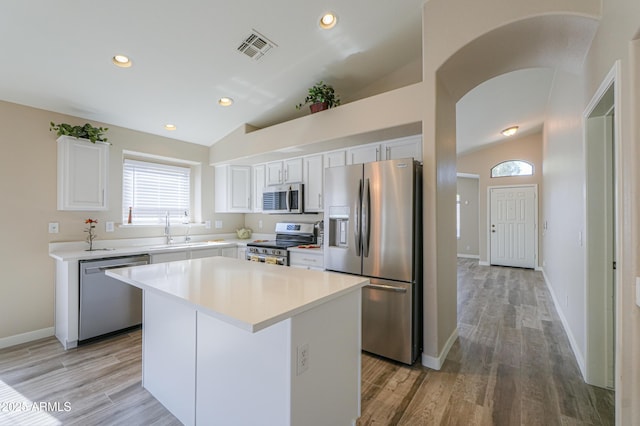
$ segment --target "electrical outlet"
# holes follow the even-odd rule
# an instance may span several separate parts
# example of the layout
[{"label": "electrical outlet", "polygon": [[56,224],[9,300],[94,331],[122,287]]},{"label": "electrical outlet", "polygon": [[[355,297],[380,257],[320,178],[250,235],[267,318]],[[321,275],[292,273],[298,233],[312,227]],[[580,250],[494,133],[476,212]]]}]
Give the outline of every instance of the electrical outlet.
[{"label": "electrical outlet", "polygon": [[205,228],[207,229],[211,229],[211,220],[206,220],[205,223]]},{"label": "electrical outlet", "polygon": [[309,369],[309,344],[304,344],[297,347],[297,375],[300,375]]},{"label": "electrical outlet", "polygon": [[114,232],[114,222],[110,221],[109,222],[105,222],[105,232]]},{"label": "electrical outlet", "polygon": [[221,229],[223,226],[223,221],[221,220],[216,220],[215,223],[215,228],[217,229]]},{"label": "electrical outlet", "polygon": [[59,233],[59,223],[57,222],[52,222],[48,224],[48,232],[51,234],[55,234]]},{"label": "electrical outlet", "polygon": [[262,229],[263,227],[263,222],[261,219],[258,221],[258,225],[259,229]]}]

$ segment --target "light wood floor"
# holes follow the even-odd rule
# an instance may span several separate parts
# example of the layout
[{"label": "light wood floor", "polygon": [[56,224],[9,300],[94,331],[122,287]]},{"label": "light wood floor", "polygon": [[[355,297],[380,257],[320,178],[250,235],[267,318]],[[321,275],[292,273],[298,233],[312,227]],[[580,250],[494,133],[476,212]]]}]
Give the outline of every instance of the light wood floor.
[{"label": "light wood floor", "polygon": [[[582,381],[568,342],[540,273],[528,270],[478,266],[476,261],[460,259],[458,270],[458,337],[441,371],[429,370],[418,363],[409,367],[366,354],[362,357],[362,415],[357,425],[437,425],[444,424],[473,425],[608,425],[614,423],[613,392],[589,386]],[[141,386],[141,332],[137,331],[65,352],[54,337],[0,350],[0,425],[176,425],[181,424]],[[34,410],[33,402],[50,404]]]}]

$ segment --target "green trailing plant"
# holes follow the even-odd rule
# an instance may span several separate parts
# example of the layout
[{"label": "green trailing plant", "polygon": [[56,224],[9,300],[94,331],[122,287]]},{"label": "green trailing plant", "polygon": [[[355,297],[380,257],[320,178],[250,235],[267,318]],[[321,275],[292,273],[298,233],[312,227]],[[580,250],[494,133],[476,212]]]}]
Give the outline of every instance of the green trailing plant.
[{"label": "green trailing plant", "polygon": [[55,131],[58,137],[61,136],[71,136],[71,137],[87,139],[93,143],[100,142],[107,142],[108,139],[102,135],[109,129],[107,128],[95,127],[88,123],[87,123],[82,126],[72,126],[65,123],[55,124],[54,122],[50,122],[50,131]]},{"label": "green trailing plant", "polygon": [[326,102],[329,108],[340,105],[340,100],[338,96],[335,92],[332,86],[326,84],[321,81],[308,89],[308,94],[304,100],[304,102],[297,105],[296,104],[296,108],[299,109],[308,104],[322,103]]}]

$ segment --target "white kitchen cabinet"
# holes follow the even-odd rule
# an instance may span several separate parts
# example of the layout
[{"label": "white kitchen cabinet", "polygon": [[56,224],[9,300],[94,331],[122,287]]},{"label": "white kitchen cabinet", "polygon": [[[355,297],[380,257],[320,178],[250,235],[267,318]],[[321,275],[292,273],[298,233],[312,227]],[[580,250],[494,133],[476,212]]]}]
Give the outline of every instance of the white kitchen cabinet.
[{"label": "white kitchen cabinet", "polygon": [[295,249],[291,249],[289,255],[290,268],[291,267],[314,270],[324,270],[323,263],[323,251],[319,249],[298,249],[303,251],[299,251]]},{"label": "white kitchen cabinet", "polygon": [[109,158],[109,144],[101,142],[93,143],[85,139],[79,139],[68,136],[62,136],[57,139],[58,168],[57,181],[57,210],[92,211],[108,210],[108,195],[107,191]]},{"label": "white kitchen cabinet", "polygon": [[403,138],[382,142],[382,147],[384,158],[388,160],[404,158],[413,158],[418,161],[422,161],[422,139],[421,134],[409,137]]},{"label": "white kitchen cabinet", "polygon": [[266,178],[266,164],[260,164],[253,166],[252,174],[253,172],[252,196],[253,200],[252,207],[253,212],[262,212],[262,206],[263,190],[265,186]]},{"label": "white kitchen cabinet", "polygon": [[303,159],[300,157],[279,161],[267,163],[266,168],[267,185],[275,185],[291,183],[298,183],[302,182],[303,174]]},{"label": "white kitchen cabinet", "polygon": [[233,165],[215,166],[215,211],[224,213],[228,212],[243,213],[251,212],[251,166]]},{"label": "white kitchen cabinet", "polygon": [[233,246],[234,247],[225,247],[221,248],[221,256],[223,257],[232,258],[236,258],[237,256],[237,247]]},{"label": "white kitchen cabinet", "polygon": [[152,264],[168,262],[182,260],[186,260],[189,258],[189,254],[187,250],[182,250],[184,251],[180,251],[161,253],[154,253],[150,254],[150,263]]},{"label": "white kitchen cabinet", "polygon": [[[221,253],[221,248],[209,248],[205,249],[191,250],[188,256],[189,259],[194,259],[210,257],[221,256],[222,252]],[[234,249],[235,251],[235,246]]]},{"label": "white kitchen cabinet", "polygon": [[378,161],[381,159],[380,154],[380,146],[379,142],[374,144],[369,144],[358,146],[353,147],[348,149],[347,164],[358,164]]},{"label": "white kitchen cabinet", "polygon": [[246,254],[247,250],[246,246],[238,246],[237,249],[237,258],[241,260],[246,260]]},{"label": "white kitchen cabinet", "polygon": [[305,195],[304,196],[304,212],[319,212],[323,211],[323,174],[324,170],[323,165],[323,157],[321,153],[317,155],[303,157],[303,179]]},{"label": "white kitchen cabinet", "polygon": [[325,168],[342,166],[346,165],[346,157],[347,153],[346,150],[338,150],[336,151],[324,152],[324,166]]}]

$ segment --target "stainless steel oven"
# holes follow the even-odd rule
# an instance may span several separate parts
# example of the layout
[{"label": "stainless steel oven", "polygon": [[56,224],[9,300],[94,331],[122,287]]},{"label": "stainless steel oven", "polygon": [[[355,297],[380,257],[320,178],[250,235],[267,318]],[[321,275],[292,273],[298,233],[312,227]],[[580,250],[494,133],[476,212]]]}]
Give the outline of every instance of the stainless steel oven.
[{"label": "stainless steel oven", "polygon": [[272,186],[268,186],[263,189],[263,212],[266,213],[276,214],[291,213],[303,213],[304,199],[304,184],[288,184],[290,185]]},{"label": "stainless steel oven", "polygon": [[315,244],[317,241],[316,227],[314,223],[286,223],[276,223],[276,239],[265,241],[255,241],[247,243],[246,259],[250,261],[289,266],[289,257],[288,248],[308,244]]}]

